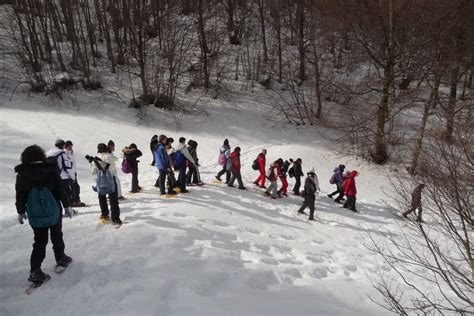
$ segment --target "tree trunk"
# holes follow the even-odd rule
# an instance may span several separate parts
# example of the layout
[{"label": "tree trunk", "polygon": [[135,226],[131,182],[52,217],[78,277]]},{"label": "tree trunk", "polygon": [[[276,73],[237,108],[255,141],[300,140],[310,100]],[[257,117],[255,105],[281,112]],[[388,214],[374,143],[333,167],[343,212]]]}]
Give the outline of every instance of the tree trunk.
[{"label": "tree trunk", "polygon": [[298,77],[300,81],[300,85],[306,79],[305,70],[305,58],[304,35],[304,0],[298,0],[297,2],[297,6],[298,40],[299,62],[299,73]]},{"label": "tree trunk", "polygon": [[451,68],[450,79],[450,90],[447,108],[446,109],[446,128],[445,135],[447,142],[451,142],[453,138],[454,125],[455,115],[455,110],[457,95],[458,80],[459,72],[459,64],[457,59],[454,60]]},{"label": "tree trunk", "polygon": [[198,30],[200,42],[201,52],[202,63],[204,75],[204,88],[209,90],[210,84],[208,65],[207,57],[209,52],[206,39],[203,6],[203,0],[199,0],[198,7]]},{"label": "tree trunk", "polygon": [[416,139],[415,144],[413,151],[413,156],[412,160],[411,165],[408,171],[411,175],[415,175],[418,162],[421,152],[426,126],[427,121],[429,116],[429,112],[438,98],[438,93],[441,80],[441,72],[438,71],[436,75],[435,81],[428,100],[424,106],[424,110],[420,129],[418,138]]},{"label": "tree trunk", "polygon": [[266,30],[265,25],[264,5],[264,0],[258,0],[259,11],[260,15],[260,20],[262,36],[263,54],[263,61],[265,65],[268,61],[268,54],[266,41],[266,37],[265,30]]}]

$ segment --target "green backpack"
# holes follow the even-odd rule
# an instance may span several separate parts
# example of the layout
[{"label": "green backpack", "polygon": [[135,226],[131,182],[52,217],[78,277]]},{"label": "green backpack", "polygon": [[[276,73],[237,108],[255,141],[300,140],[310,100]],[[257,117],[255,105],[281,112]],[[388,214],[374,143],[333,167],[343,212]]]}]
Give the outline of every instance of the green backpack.
[{"label": "green backpack", "polygon": [[58,222],[60,213],[59,207],[58,203],[53,195],[49,189],[45,187],[34,187],[31,191],[28,197],[26,211],[29,223],[33,227],[40,228],[49,227],[54,225]]}]

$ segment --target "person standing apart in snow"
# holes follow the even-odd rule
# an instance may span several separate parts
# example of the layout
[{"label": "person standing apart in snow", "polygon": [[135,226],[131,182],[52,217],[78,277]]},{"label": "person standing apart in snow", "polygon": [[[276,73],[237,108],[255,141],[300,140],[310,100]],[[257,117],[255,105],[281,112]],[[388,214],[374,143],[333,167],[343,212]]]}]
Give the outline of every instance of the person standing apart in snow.
[{"label": "person standing apart in snow", "polygon": [[314,168],[313,168],[307,173],[307,177],[305,182],[304,191],[304,201],[302,207],[298,211],[299,214],[307,214],[303,211],[308,207],[310,210],[309,220],[314,221],[315,201],[317,192],[320,191],[319,184]]},{"label": "person standing apart in snow", "polygon": [[353,170],[348,177],[344,182],[343,185],[343,189],[347,197],[346,201],[343,205],[344,208],[348,208],[354,212],[357,212],[356,205],[356,194],[357,194],[355,178],[358,174],[357,170]]},{"label": "person standing apart in snow", "polygon": [[138,163],[139,161],[137,159],[142,156],[142,152],[137,148],[136,144],[132,143],[127,147],[123,148],[122,151],[124,155],[124,159],[127,160],[127,161],[131,168],[132,178],[132,187],[130,193],[135,193],[139,192],[142,188],[139,186],[138,175]]},{"label": "person standing apart in snow", "polygon": [[186,146],[186,138],[180,137],[174,156],[175,163],[179,171],[178,180],[179,185],[180,189],[180,193],[186,193],[190,192],[186,189],[186,171],[188,162],[195,166],[195,162],[188,150]]},{"label": "person standing apart in snow", "polygon": [[241,176],[241,171],[240,156],[241,148],[239,147],[235,147],[234,151],[232,152],[230,156],[232,160],[232,170],[231,168],[232,175],[229,181],[228,186],[230,187],[234,187],[234,183],[237,178],[237,180],[239,185],[238,189],[244,190],[246,189],[243,183]]},{"label": "person standing apart in snow", "polygon": [[331,198],[336,194],[339,194],[337,198],[336,197],[335,202],[340,203],[344,196],[344,191],[342,187],[342,186],[344,179],[344,173],[345,165],[342,164],[340,165],[334,169],[334,172],[330,180],[331,185],[332,184],[336,184],[337,188],[338,189],[327,196]]},{"label": "person standing apart in snow", "polygon": [[422,212],[421,197],[422,191],[425,187],[425,184],[421,183],[414,189],[412,193],[411,208],[402,214],[406,218],[410,213],[415,212],[417,208],[418,210],[416,221],[421,222],[423,222],[422,217]]},{"label": "person standing apart in snow", "polygon": [[270,165],[266,172],[266,178],[270,181],[270,185],[266,190],[264,193],[267,196],[271,196],[272,199],[277,199],[278,195],[277,181],[278,177],[277,176],[275,170],[278,167],[274,164],[270,164]]},{"label": "person standing apart in snow", "polygon": [[[117,190],[118,200],[125,200],[126,198],[122,195],[121,182],[117,172],[117,174],[115,176],[116,186],[117,184]],[[119,157],[115,155],[115,142],[114,144],[113,140],[109,140],[107,146],[109,153],[113,154],[112,155],[115,159],[115,161],[118,161],[120,159]]]},{"label": "person standing apart in snow", "polygon": [[187,184],[190,185],[198,185],[202,184],[199,173],[199,160],[197,154],[197,148],[198,144],[197,142],[193,140],[189,140],[188,143],[188,150],[195,163],[196,164],[192,164],[192,163],[188,161],[188,166],[189,170],[187,174]]},{"label": "person standing apart in snow", "polygon": [[73,162],[69,158],[64,149],[65,147],[65,142],[61,139],[57,139],[55,142],[55,148],[50,149],[46,154],[48,161],[55,162],[58,168],[61,179],[62,184],[67,194],[69,201],[68,205],[72,205],[72,180],[71,171],[73,167]]},{"label": "person standing apart in snow", "polygon": [[151,139],[150,144],[150,150],[152,154],[153,159],[151,165],[151,166],[155,166],[155,159],[154,154],[155,150],[159,143],[158,139],[158,135],[154,135]]},{"label": "person standing apart in snow", "polygon": [[266,157],[267,151],[266,149],[262,149],[262,151],[257,157],[258,164],[259,168],[259,175],[254,184],[262,188],[266,188],[265,184],[266,176],[266,168],[265,170],[266,162]]},{"label": "person standing apart in snow", "polygon": [[84,207],[85,203],[81,202],[80,197],[80,187],[78,183],[77,176],[77,170],[75,158],[74,156],[73,145],[72,141],[69,140],[65,142],[65,151],[68,158],[72,163],[71,168],[72,169],[68,169],[68,173],[72,180],[71,183],[71,202],[73,207]]},{"label": "person standing apart in snow", "polygon": [[228,184],[230,179],[231,173],[231,171],[227,169],[227,161],[229,160],[231,152],[231,147],[230,147],[228,139],[225,139],[223,144],[220,148],[220,154],[219,152],[218,163],[224,168],[220,171],[219,171],[215,178],[219,181],[222,181],[221,176],[226,173],[226,179],[225,183]]},{"label": "person standing apart in snow", "polygon": [[[15,171],[17,174],[15,186],[16,194],[16,207],[18,215],[18,222],[22,225],[27,217],[26,213],[28,212],[29,221],[34,233],[34,241],[33,248],[30,259],[30,275],[28,280],[39,285],[51,278],[40,269],[46,253],[46,248],[48,241],[48,233],[49,231],[57,265],[65,267],[73,260],[64,253],[65,245],[63,240],[62,225],[62,213],[60,207],[61,202],[66,213],[70,218],[75,214],[70,205],[70,198],[61,178],[58,173],[55,163],[47,161],[45,154],[42,148],[36,145],[25,148],[21,155],[21,164],[15,167]],[[57,219],[54,224],[44,227],[40,227],[35,224],[31,208],[35,202],[33,195],[33,189],[39,190],[52,193],[54,207],[57,207],[56,213]]]},{"label": "person standing apart in snow", "polygon": [[289,176],[295,178],[295,184],[293,188],[293,191],[295,195],[300,195],[301,179],[301,177],[305,175],[304,174],[302,170],[302,160],[301,158],[297,158],[294,162],[290,159],[290,162],[293,162],[293,166],[292,167],[289,171]]},{"label": "person standing apart in snow", "polygon": [[121,225],[122,223],[120,219],[120,210],[118,202],[117,184],[116,179],[117,174],[116,167],[116,157],[111,153],[109,151],[108,147],[103,143],[99,143],[97,147],[98,156],[94,157],[86,156],[90,164],[92,174],[97,175],[101,171],[108,169],[113,178],[114,185],[115,185],[114,192],[108,193],[111,217],[109,217],[109,209],[107,201],[107,194],[102,194],[98,192],[98,196],[101,212],[100,221],[106,223],[111,220],[114,225]]}]

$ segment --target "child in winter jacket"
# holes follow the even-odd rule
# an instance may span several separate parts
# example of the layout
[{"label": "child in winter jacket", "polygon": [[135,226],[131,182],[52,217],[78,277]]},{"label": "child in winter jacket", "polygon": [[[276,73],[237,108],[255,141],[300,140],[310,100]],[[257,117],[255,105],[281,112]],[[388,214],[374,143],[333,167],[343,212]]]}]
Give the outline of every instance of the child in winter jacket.
[{"label": "child in winter jacket", "polygon": [[278,165],[280,166],[279,171],[279,178],[282,184],[282,186],[278,191],[278,195],[282,195],[287,196],[288,181],[287,180],[287,173],[289,168],[290,162],[286,160],[284,162],[282,158],[281,157],[278,161]]},{"label": "child in winter jacket", "polygon": [[186,188],[186,171],[188,162],[194,166],[196,164],[194,160],[188,150],[186,146],[186,140],[184,137],[180,137],[174,156],[175,163],[179,171],[178,181],[180,189],[180,193],[186,193],[190,192]]},{"label": "child in winter jacket", "polygon": [[139,186],[138,175],[138,162],[140,162],[136,159],[142,156],[142,151],[138,150],[136,144],[132,143],[127,147],[123,148],[122,151],[124,154],[124,159],[127,161],[131,168],[132,178],[132,187],[130,192],[133,193],[139,192],[142,188]]},{"label": "child in winter jacket", "polygon": [[335,168],[333,172],[334,172],[330,180],[331,185],[332,184],[336,184],[337,188],[336,191],[335,191],[330,194],[328,194],[328,197],[332,198],[335,194],[339,194],[337,198],[336,197],[335,202],[340,203],[344,196],[344,191],[342,187],[342,186],[344,179],[344,173],[345,165],[342,164]]},{"label": "child in winter jacket", "polygon": [[308,176],[305,181],[304,194],[304,201],[302,207],[297,211],[301,214],[306,214],[304,211],[308,206],[310,210],[309,220],[314,221],[315,202],[316,196],[316,191],[320,191],[319,184],[317,177],[315,172],[313,167],[307,174]]},{"label": "child in winter jacket", "polygon": [[293,188],[293,191],[295,195],[300,195],[301,177],[305,175],[302,171],[302,160],[303,159],[299,158],[294,161],[290,158],[290,162],[294,162],[292,167],[289,171],[289,176],[295,178],[295,184]]},{"label": "child in winter jacket", "polygon": [[225,172],[226,176],[226,180],[225,183],[228,184],[230,179],[231,174],[231,170],[227,169],[227,161],[229,160],[231,152],[231,147],[230,147],[228,139],[225,139],[223,144],[220,148],[220,150],[218,160],[219,165],[221,165],[223,169],[217,173],[216,177],[215,177],[218,181],[222,181],[221,177]]},{"label": "child in winter jacket", "polygon": [[198,185],[202,184],[199,173],[199,160],[197,154],[197,148],[198,144],[197,142],[193,140],[189,140],[188,143],[188,150],[195,163],[195,164],[188,162],[188,166],[189,170],[187,174],[187,184],[190,185]]},{"label": "child in winter jacket", "polygon": [[61,202],[70,218],[74,213],[70,206],[70,200],[58,174],[57,167],[54,162],[47,162],[45,154],[42,148],[36,145],[25,148],[21,155],[21,164],[14,169],[17,174],[15,186],[16,194],[16,208],[18,215],[18,222],[22,225],[27,217],[29,198],[34,188],[45,188],[51,193],[57,207],[57,222],[47,227],[35,227],[34,221],[30,218],[31,214],[28,212],[28,219],[34,233],[34,239],[33,248],[30,259],[30,272],[29,281],[39,285],[51,278],[40,269],[46,253],[46,248],[48,241],[48,234],[50,234],[52,244],[57,265],[65,267],[73,260],[64,253],[65,246],[63,239],[62,227]]},{"label": "child in winter jacket", "polygon": [[269,196],[270,196],[270,194],[272,199],[276,199],[278,197],[277,176],[275,170],[278,166],[274,164],[271,164],[269,168],[267,170],[265,175],[266,177],[270,182],[270,186],[266,189],[265,194],[265,195]]},{"label": "child in winter jacket", "polygon": [[257,156],[259,175],[254,184],[262,188],[267,188],[265,187],[266,173],[265,167],[266,163],[266,158],[267,150],[262,148],[262,152]]},{"label": "child in winter jacket", "polygon": [[71,169],[67,170],[72,178],[71,185],[71,198],[72,206],[75,207],[84,207],[85,203],[81,202],[80,197],[80,187],[78,183],[77,176],[77,170],[76,163],[74,155],[73,145],[72,141],[69,140],[65,142],[65,152],[72,164],[72,165]]},{"label": "child in winter jacket", "polygon": [[[118,197],[116,179],[117,174],[116,167],[116,163],[117,159],[114,155],[110,153],[108,147],[104,143],[100,143],[97,146],[98,155],[93,158],[88,156],[86,157],[89,161],[91,169],[92,174],[96,175],[103,170],[108,169],[113,178],[115,188],[114,192],[108,194],[109,198],[112,224],[121,225],[122,223],[120,219],[120,210],[118,202]],[[101,213],[100,220],[103,222],[110,222],[108,203],[107,205],[107,194],[98,193],[99,205],[100,205]]]},{"label": "child in winter jacket", "polygon": [[239,184],[239,189],[244,190],[246,189],[242,182],[241,173],[240,168],[241,170],[240,157],[240,151],[241,151],[240,147],[235,147],[234,151],[231,153],[230,157],[232,160],[232,169],[231,167],[232,176],[228,184],[229,187],[234,187],[233,185],[236,178]]},{"label": "child in winter jacket", "polygon": [[[159,135],[159,144],[156,148],[154,153],[156,166],[159,172],[159,176],[154,186],[158,186],[160,189],[160,194],[163,195],[167,194],[165,184],[168,173],[172,172],[170,160],[165,148],[165,145],[167,138],[165,135]],[[176,194],[178,193],[172,189],[174,188],[168,185],[168,194]]]},{"label": "child in winter jacket", "polygon": [[347,197],[346,201],[343,205],[344,208],[348,208],[354,212],[357,212],[356,207],[356,194],[357,194],[355,178],[358,174],[357,170],[353,170],[345,181],[344,181],[343,185],[343,189]]}]

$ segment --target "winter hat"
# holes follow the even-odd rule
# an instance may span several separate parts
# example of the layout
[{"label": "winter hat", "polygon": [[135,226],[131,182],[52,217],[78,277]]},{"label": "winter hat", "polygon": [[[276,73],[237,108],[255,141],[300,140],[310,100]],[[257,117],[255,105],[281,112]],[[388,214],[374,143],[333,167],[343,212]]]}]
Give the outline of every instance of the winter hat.
[{"label": "winter hat", "polygon": [[267,149],[262,149],[262,152],[265,156],[267,153]]},{"label": "winter hat", "polygon": [[311,176],[312,174],[313,176],[316,175],[314,167],[312,167],[307,173],[307,175]]},{"label": "winter hat", "polygon": [[340,164],[339,167],[339,168],[342,172],[343,170],[344,172],[345,166],[344,164]]},{"label": "winter hat", "polygon": [[229,146],[229,140],[226,138],[223,143],[224,146]]},{"label": "winter hat", "polygon": [[60,149],[63,149],[65,145],[65,141],[61,139],[56,139],[55,144],[56,147]]},{"label": "winter hat", "polygon": [[113,140],[109,140],[107,144],[107,146],[111,147],[109,146],[115,146],[115,144]]},{"label": "winter hat", "polygon": [[234,151],[240,152],[241,150],[241,148],[239,147],[235,147]]}]

